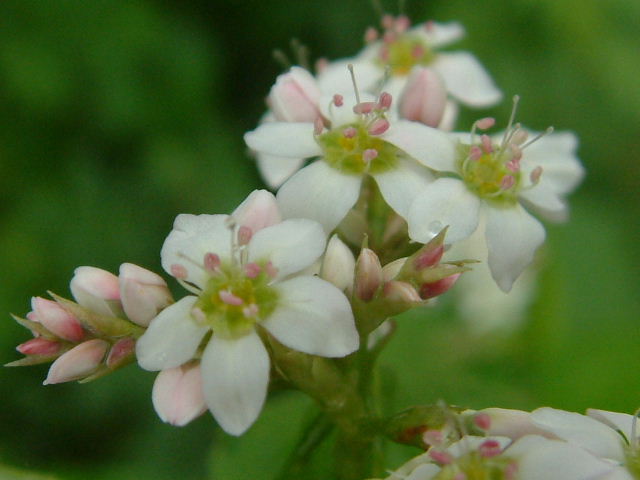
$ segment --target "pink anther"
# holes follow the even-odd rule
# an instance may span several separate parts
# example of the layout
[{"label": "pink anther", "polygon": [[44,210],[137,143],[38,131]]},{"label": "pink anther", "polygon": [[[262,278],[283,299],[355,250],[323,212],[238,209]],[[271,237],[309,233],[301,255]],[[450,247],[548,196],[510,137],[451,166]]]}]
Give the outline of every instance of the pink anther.
[{"label": "pink anther", "polygon": [[543,168],[540,166],[536,166],[533,170],[530,175],[530,179],[533,184],[537,184],[538,183],[543,172]]},{"label": "pink anther", "polygon": [[482,135],[481,138],[482,148],[486,154],[492,153],[493,149],[492,143],[490,137],[486,135]]},{"label": "pink anther", "polygon": [[479,146],[475,145],[473,145],[470,149],[469,156],[472,161],[476,161],[480,159],[482,157],[483,153]]},{"label": "pink anther", "polygon": [[376,149],[367,149],[363,151],[362,156],[363,159],[365,163],[368,163],[377,157],[379,153]]},{"label": "pink anther", "polygon": [[333,98],[333,102],[337,107],[341,107],[343,104],[344,103],[343,96],[339,94],[334,94]]},{"label": "pink anther", "polygon": [[477,427],[485,431],[489,429],[491,425],[491,417],[486,413],[479,413],[479,414],[475,416],[473,421]]},{"label": "pink anther", "polygon": [[392,95],[387,92],[382,92],[379,98],[378,104],[378,108],[388,110],[391,106],[393,97],[392,96]]},{"label": "pink anther", "polygon": [[371,43],[377,40],[379,35],[377,30],[373,27],[368,27],[365,32],[365,34],[364,38],[366,43]]},{"label": "pink anther", "polygon": [[387,45],[391,44],[397,40],[397,34],[394,32],[389,30],[384,33],[382,38],[383,42]]},{"label": "pink anther", "polygon": [[369,134],[374,135],[381,135],[389,129],[390,125],[389,121],[384,118],[378,118],[369,126],[368,130]]},{"label": "pink anther", "polygon": [[442,465],[447,465],[452,463],[453,459],[452,455],[446,452],[438,450],[431,449],[429,452],[429,456],[436,462]]},{"label": "pink anther", "polygon": [[343,136],[346,138],[354,138],[357,134],[357,129],[353,127],[347,127],[347,128],[343,130]]},{"label": "pink anther", "polygon": [[382,16],[381,20],[381,24],[383,28],[388,29],[392,29],[394,26],[395,20],[393,16],[389,14],[386,14]]},{"label": "pink anther", "polygon": [[244,316],[247,318],[252,318],[257,316],[259,312],[259,309],[257,305],[252,303],[253,304],[247,305],[249,306],[244,307],[242,311]]},{"label": "pink anther", "polygon": [[323,134],[322,133],[324,129],[324,125],[323,121],[321,117],[317,117],[314,122],[314,134],[317,135]]},{"label": "pink anther", "polygon": [[235,295],[229,290],[222,290],[218,292],[220,298],[226,305],[238,306],[243,305],[244,302],[243,299]]},{"label": "pink anther", "polygon": [[494,126],[495,124],[495,118],[491,117],[486,117],[476,121],[476,126],[481,130],[485,130],[490,128]]},{"label": "pink anther", "polygon": [[485,458],[489,458],[494,457],[498,455],[502,452],[502,449],[499,442],[495,440],[489,439],[482,443],[478,448],[480,455]]},{"label": "pink anther", "polygon": [[247,245],[250,241],[252,237],[253,233],[252,229],[249,227],[244,225],[239,227],[237,234],[237,238],[238,244],[242,246]]},{"label": "pink anther", "polygon": [[271,261],[270,261],[265,265],[264,269],[265,273],[271,278],[275,278],[277,276],[278,272],[278,268],[273,265]]},{"label": "pink anther", "polygon": [[171,264],[170,269],[171,275],[178,279],[183,280],[187,278],[188,273],[187,269],[183,265],[177,264]]},{"label": "pink anther", "polygon": [[209,272],[214,272],[218,270],[221,264],[221,261],[218,255],[213,253],[206,253],[204,257],[204,265],[205,269]]},{"label": "pink anther", "polygon": [[261,267],[258,264],[254,263],[249,263],[245,265],[244,264],[244,269],[245,275],[249,278],[255,278],[259,275],[261,271]]},{"label": "pink anther", "polygon": [[376,102],[363,102],[356,104],[353,108],[354,113],[359,114],[368,114],[372,112],[376,107],[377,106]]},{"label": "pink anther", "polygon": [[515,180],[514,176],[510,175],[507,175],[502,178],[501,185],[501,189],[506,191],[507,190],[511,189],[515,184]]}]

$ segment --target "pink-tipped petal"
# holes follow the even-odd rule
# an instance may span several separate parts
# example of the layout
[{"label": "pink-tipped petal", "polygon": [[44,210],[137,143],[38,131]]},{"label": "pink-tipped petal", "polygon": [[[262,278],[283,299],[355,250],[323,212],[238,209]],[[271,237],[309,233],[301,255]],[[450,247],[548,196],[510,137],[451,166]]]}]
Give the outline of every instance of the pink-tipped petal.
[{"label": "pink-tipped petal", "polygon": [[16,350],[24,355],[54,355],[61,350],[61,344],[57,341],[46,339],[39,336],[17,346]]},{"label": "pink-tipped petal", "polygon": [[63,339],[76,343],[82,340],[84,336],[84,332],[80,323],[77,318],[68,312],[56,302],[39,297],[33,297],[31,302],[33,311],[39,322],[53,334]]},{"label": "pink-tipped petal", "polygon": [[288,122],[312,122],[318,115],[318,103],[321,93],[312,75],[306,70],[300,67],[293,67],[286,73],[278,76],[275,84],[272,88],[267,99],[267,103],[271,108],[276,120]]},{"label": "pink-tipped petal", "polygon": [[199,363],[190,363],[179,367],[163,370],[157,376],[153,386],[152,399],[154,407],[161,420],[175,426],[184,426],[206,411],[206,407],[202,387],[202,376]]},{"label": "pink-tipped petal", "polygon": [[118,277],[107,271],[98,268],[86,266],[76,268],[70,284],[70,288],[73,296],[80,305],[99,314],[109,316],[116,316],[121,312],[120,297],[120,291]]},{"label": "pink-tipped petal", "polygon": [[265,190],[254,190],[234,211],[231,215],[240,227],[245,227],[249,229],[252,235],[264,228],[281,222],[281,217],[276,200],[273,194]]},{"label": "pink-tipped petal", "polygon": [[121,301],[125,312],[128,318],[137,324],[146,327],[159,312],[174,301],[165,281],[158,275],[137,265],[126,263],[120,266],[119,276]]},{"label": "pink-tipped petal", "polygon": [[60,356],[51,366],[44,384],[56,384],[81,379],[93,373],[97,367],[101,364],[110,345],[108,342],[100,339],[93,339],[82,343]]},{"label": "pink-tipped petal", "polygon": [[437,127],[442,120],[447,101],[447,94],[445,85],[438,73],[431,69],[425,68],[415,68],[411,73],[404,88],[400,98],[400,115],[408,120],[416,121],[432,127]]}]

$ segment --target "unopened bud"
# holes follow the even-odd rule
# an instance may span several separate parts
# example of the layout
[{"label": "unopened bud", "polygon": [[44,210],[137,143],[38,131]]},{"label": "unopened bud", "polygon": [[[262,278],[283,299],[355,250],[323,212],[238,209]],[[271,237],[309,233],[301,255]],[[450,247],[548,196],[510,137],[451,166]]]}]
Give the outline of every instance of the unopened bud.
[{"label": "unopened bud", "polygon": [[121,315],[122,311],[120,300],[120,289],[118,277],[107,271],[98,268],[87,266],[77,267],[70,283],[70,288],[73,296],[79,305],[99,314],[107,316],[117,316]]},{"label": "unopened bud", "polygon": [[306,70],[300,67],[292,67],[288,72],[279,76],[278,77],[267,98],[267,102],[277,120],[287,122],[312,122],[318,115],[318,103],[321,93],[312,75]]},{"label": "unopened bud", "polygon": [[31,303],[35,317],[46,329],[59,338],[76,343],[80,341],[84,338],[84,332],[80,323],[76,317],[65,310],[56,302],[39,297],[33,297]]},{"label": "unopened bud", "polygon": [[82,343],[60,356],[51,366],[44,384],[56,384],[84,378],[93,373],[102,362],[109,347],[109,343],[100,339],[94,339]]},{"label": "unopened bud", "polygon": [[54,355],[59,352],[61,348],[61,344],[57,341],[46,339],[39,336],[17,346],[15,350],[25,355],[32,355],[49,356]]},{"label": "unopened bud", "polygon": [[330,282],[341,290],[350,290],[353,286],[354,279],[355,261],[353,254],[346,244],[340,240],[337,235],[333,235],[328,243],[325,255],[322,264],[320,277]]},{"label": "unopened bud", "polygon": [[382,268],[377,255],[371,249],[363,248],[359,256],[356,264],[355,291],[357,297],[366,302],[372,300],[382,283]]},{"label": "unopened bud", "polygon": [[434,127],[438,127],[443,117],[447,99],[447,92],[443,81],[437,72],[431,69],[420,67],[416,67],[411,73],[401,94],[399,102],[399,107],[400,115],[406,119],[422,123],[428,126]]},{"label": "unopened bud", "polygon": [[107,357],[106,364],[110,369],[115,369],[128,363],[134,359],[135,355],[135,339],[128,337],[119,340],[113,345]]},{"label": "unopened bud", "polygon": [[125,312],[130,320],[141,326],[148,326],[152,319],[156,317],[159,312],[173,302],[171,294],[165,281],[159,275],[133,264],[125,263],[120,266],[119,276],[121,301]]},{"label": "unopened bud", "polygon": [[427,299],[433,298],[442,294],[449,290],[455,283],[461,274],[457,273],[432,283],[426,283],[420,286],[420,297],[426,300]]},{"label": "unopened bud", "polygon": [[415,303],[420,303],[422,300],[415,288],[410,284],[406,282],[398,281],[393,280],[385,283],[383,290],[384,298],[392,302],[412,304]]},{"label": "unopened bud", "polygon": [[206,407],[202,387],[202,377],[199,363],[191,363],[179,367],[163,370],[157,375],[152,392],[152,399],[154,407],[161,420],[175,426],[184,426],[206,411]]}]

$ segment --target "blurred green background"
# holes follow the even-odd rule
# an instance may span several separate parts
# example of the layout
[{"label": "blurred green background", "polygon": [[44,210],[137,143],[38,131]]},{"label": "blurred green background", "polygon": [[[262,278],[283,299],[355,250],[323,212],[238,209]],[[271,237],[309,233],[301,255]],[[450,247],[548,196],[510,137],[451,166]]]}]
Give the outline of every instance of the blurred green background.
[{"label": "blurred green background", "polygon": [[[27,313],[31,295],[44,295],[48,289],[65,296],[75,266],[92,265],[114,271],[126,260],[160,272],[159,250],[176,214],[228,212],[261,183],[243,143],[242,133],[253,128],[264,110],[264,99],[280,68],[271,58],[273,48],[287,49],[292,36],[308,45],[314,58],[351,56],[360,49],[365,26],[377,23],[377,15],[367,0],[233,1],[3,0],[0,4],[0,265],[3,280],[0,292],[0,363],[20,358],[13,348],[30,336],[7,315]],[[474,51],[509,97],[518,92],[522,97],[519,119],[532,128],[572,129],[581,137],[580,155],[589,173],[572,200],[572,218],[568,225],[550,226],[535,297],[522,326],[479,335],[456,315],[452,299],[400,319],[398,334],[381,360],[392,409],[444,399],[450,403],[477,408],[491,406],[531,409],[543,405],[581,411],[590,407],[631,412],[640,406],[640,317],[638,232],[640,171],[640,2],[633,0],[435,0],[406,2],[413,20],[462,21],[469,33],[456,47]],[[240,479],[273,477],[313,405],[293,393],[274,395],[251,432],[238,440],[224,435],[208,414],[183,429],[169,427],[157,420],[149,398],[154,375],[132,367],[88,385],[41,386],[47,367],[0,369],[0,479]],[[461,127],[488,113],[505,120],[511,107],[506,103],[486,113],[462,112]],[[412,452],[392,449],[390,468]],[[397,13],[397,3],[387,2],[387,11]]]}]

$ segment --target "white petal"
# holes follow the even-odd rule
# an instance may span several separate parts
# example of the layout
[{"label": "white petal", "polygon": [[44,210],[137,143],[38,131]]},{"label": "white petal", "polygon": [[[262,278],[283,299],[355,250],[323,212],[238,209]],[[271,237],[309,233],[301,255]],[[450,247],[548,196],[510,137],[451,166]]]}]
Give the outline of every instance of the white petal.
[{"label": "white petal", "polygon": [[[455,126],[458,117],[459,109],[458,105],[455,101],[448,100],[440,123],[437,129],[449,132],[453,130]],[[469,134],[466,134],[468,138]]]},{"label": "white petal", "polygon": [[172,274],[172,265],[179,265],[185,268],[187,272],[186,280],[202,288],[209,277],[203,269],[204,256],[208,253],[216,253],[222,260],[230,258],[231,231],[227,225],[228,215],[199,215],[181,214],[176,217],[173,228],[164,243],[161,252],[162,266],[168,273]]},{"label": "white petal", "polygon": [[248,334],[236,339],[223,339],[216,335],[212,337],[203,354],[201,362],[204,396],[209,409],[219,424],[227,433],[238,436],[245,432],[255,421],[261,410],[266,396],[270,370],[269,356],[256,331],[252,330]]},{"label": "white petal", "polygon": [[275,197],[272,193],[265,190],[254,190],[234,211],[231,216],[234,218],[238,225],[250,228],[253,234],[264,228],[281,222],[281,217]]},{"label": "white petal", "polygon": [[487,208],[487,220],[486,235],[488,251],[488,262],[493,278],[501,289],[506,292],[510,291],[514,282],[522,272],[531,262],[537,248],[543,243],[545,236],[545,230],[541,224],[518,204],[512,207],[501,208],[491,207]]},{"label": "white petal", "polygon": [[[353,109],[357,102],[356,94],[352,91],[343,95],[343,104],[340,108],[333,104],[333,95],[326,95],[321,98],[320,103],[321,113],[331,121],[331,128],[336,128],[345,125],[354,123],[359,120],[359,115],[355,113]],[[376,100],[376,97],[363,91],[360,95],[360,102],[371,102]]]},{"label": "white petal", "polygon": [[[523,174],[529,175],[534,168],[541,166],[543,170],[540,182],[558,194],[565,195],[572,191],[584,177],[584,168],[575,154],[578,141],[575,135],[570,132],[557,132],[545,136],[530,146],[525,148],[522,163]],[[529,138],[535,136],[536,132],[530,132]]]},{"label": "white petal", "polygon": [[559,222],[566,221],[568,216],[568,209],[566,203],[547,185],[542,182],[529,189],[522,191],[519,196],[523,200],[525,204],[537,213],[549,220]]},{"label": "white petal", "polygon": [[517,475],[518,480],[579,480],[596,479],[612,470],[614,466],[607,462],[597,458],[577,446],[555,440],[551,440],[536,436],[527,436],[520,439],[507,449],[504,455],[508,458],[516,457],[518,466]]},{"label": "white petal", "polygon": [[400,158],[397,166],[389,171],[371,175],[374,177],[383,197],[389,206],[401,216],[406,219],[411,205],[420,192],[427,186],[434,181],[434,177],[427,168],[410,159]]},{"label": "white petal", "polygon": [[261,175],[267,185],[272,189],[277,189],[292,175],[301,168],[304,163],[304,159],[300,158],[283,157],[264,154],[256,154],[257,165]]},{"label": "white petal", "polygon": [[149,327],[136,343],[136,354],[139,365],[144,369],[154,371],[177,367],[192,359],[202,339],[210,328],[198,325],[192,318],[190,312],[197,300],[196,296],[187,296],[162,311],[151,323]]},{"label": "white petal", "polygon": [[502,93],[495,85],[492,79],[475,57],[470,53],[466,52],[440,53],[432,66],[444,78],[447,89],[451,95],[464,104],[473,107],[483,108],[494,105],[502,99]]},{"label": "white petal", "polygon": [[[412,471],[410,475],[403,477],[402,476],[403,480],[430,480],[437,477],[435,476],[440,472],[441,468],[435,464],[431,463],[426,463],[421,465],[420,465]],[[393,476],[388,480],[396,480]]]},{"label": "white petal", "polygon": [[350,354],[358,348],[359,340],[349,302],[343,293],[330,283],[316,277],[296,277],[273,286],[279,293],[278,308],[261,324],[282,343],[289,347],[306,353],[328,357],[340,357]]},{"label": "white petal", "polygon": [[606,425],[590,417],[576,413],[544,407],[531,412],[531,420],[537,426],[552,433],[561,439],[585,449],[598,456],[622,462],[625,457],[622,445],[624,440],[618,433]]},{"label": "white petal", "polygon": [[280,209],[285,218],[309,218],[320,222],[327,233],[334,229],[342,220],[358,199],[360,191],[361,179],[359,175],[344,174],[326,164],[324,161],[318,161],[299,171],[286,182],[278,191],[277,198]]},{"label": "white petal", "polygon": [[459,22],[440,23],[434,22],[430,22],[427,24],[421,24],[410,31],[420,34],[427,42],[430,47],[441,47],[454,42],[464,37],[465,33],[464,27]]},{"label": "white petal", "polygon": [[638,421],[634,415],[595,409],[588,409],[587,414],[589,417],[599,421],[609,426],[615,430],[620,430],[630,441],[632,434],[632,429],[633,423]]},{"label": "white petal", "polygon": [[283,222],[261,230],[253,236],[248,246],[249,256],[249,261],[271,261],[273,266],[277,268],[277,278],[283,278],[292,273],[297,272],[309,266],[322,255],[326,244],[326,236],[320,224],[308,219],[299,218],[282,221]]},{"label": "white petal", "polygon": [[175,426],[184,426],[203,413],[206,409],[202,388],[202,378],[199,363],[194,363],[175,368],[162,370],[155,379],[152,392],[152,401],[155,409],[161,420]]},{"label": "white petal", "polygon": [[[353,64],[354,72],[359,89],[363,92],[371,91],[377,85],[384,75],[384,70],[375,63],[366,59],[362,60],[353,58],[349,59],[332,62],[317,74],[317,82],[322,92],[327,95],[339,94],[344,95],[354,94],[353,85],[348,67],[349,64]],[[320,102],[321,109],[324,103]]]},{"label": "white petal", "polygon": [[410,238],[421,243],[425,243],[435,236],[445,226],[449,226],[445,239],[445,243],[454,243],[469,236],[476,230],[479,220],[480,201],[477,196],[470,192],[461,180],[450,178],[441,178],[432,183],[416,198],[409,211],[407,220],[409,227],[409,234]]},{"label": "white petal", "polygon": [[435,170],[453,172],[455,171],[455,141],[450,138],[448,134],[417,122],[399,120],[391,123],[390,129],[381,136],[384,140],[396,146],[421,163]]},{"label": "white petal", "polygon": [[320,155],[322,152],[314,137],[314,123],[277,122],[268,122],[261,125],[256,129],[245,134],[244,139],[250,149],[262,154],[284,157],[296,158],[301,159]]}]

